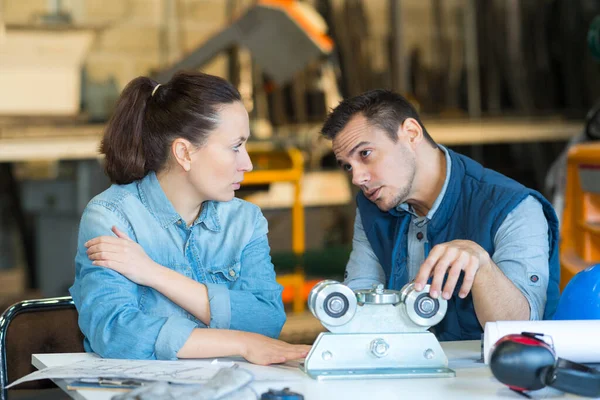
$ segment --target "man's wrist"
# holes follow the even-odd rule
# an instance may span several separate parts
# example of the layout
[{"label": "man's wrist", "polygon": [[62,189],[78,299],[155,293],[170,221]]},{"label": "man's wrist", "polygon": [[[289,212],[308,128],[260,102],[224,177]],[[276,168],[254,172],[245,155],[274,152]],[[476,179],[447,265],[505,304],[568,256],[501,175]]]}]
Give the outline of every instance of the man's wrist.
[{"label": "man's wrist", "polygon": [[497,268],[495,264],[487,252],[480,258],[480,264],[478,269],[475,275],[473,284],[474,286],[481,282],[487,282],[491,276],[492,277],[494,273]]}]

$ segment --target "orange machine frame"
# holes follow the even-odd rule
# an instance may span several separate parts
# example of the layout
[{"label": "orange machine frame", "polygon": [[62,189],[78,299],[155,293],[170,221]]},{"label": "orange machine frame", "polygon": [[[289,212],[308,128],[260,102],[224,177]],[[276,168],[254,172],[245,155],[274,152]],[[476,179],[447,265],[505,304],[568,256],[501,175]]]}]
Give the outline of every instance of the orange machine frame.
[{"label": "orange machine frame", "polygon": [[580,171],[582,168],[597,169],[600,177],[600,143],[585,143],[573,146],[568,153],[567,170],[567,178],[565,194],[565,205],[561,230],[560,258],[561,262],[561,278],[560,285],[561,291],[575,274],[591,265],[600,261],[600,193],[586,191],[582,186]]},{"label": "orange machine frame", "polygon": [[[269,184],[275,182],[292,182],[294,186],[294,199],[292,207],[292,249],[298,260],[305,254],[305,223],[304,206],[301,199],[302,187],[302,180],[304,168],[304,160],[301,152],[293,147],[282,151],[261,151],[249,149],[249,153],[254,164],[257,169],[246,174],[242,185],[254,185]],[[277,281],[286,288],[291,287],[294,291],[292,306],[294,313],[300,313],[305,310],[304,289],[305,277],[303,265],[299,260],[293,273],[278,276]],[[279,157],[283,151],[292,163],[288,168],[273,168],[261,169],[261,164],[267,164],[275,158]]]}]

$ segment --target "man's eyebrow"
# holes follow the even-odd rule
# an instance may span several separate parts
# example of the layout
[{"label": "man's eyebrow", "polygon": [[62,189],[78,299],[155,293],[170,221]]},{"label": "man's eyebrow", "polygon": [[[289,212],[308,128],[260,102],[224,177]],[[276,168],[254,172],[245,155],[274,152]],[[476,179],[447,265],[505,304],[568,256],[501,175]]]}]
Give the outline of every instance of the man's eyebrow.
[{"label": "man's eyebrow", "polygon": [[[356,151],[362,146],[370,144],[370,142],[366,141],[361,141],[352,148],[348,153],[348,158],[351,158]],[[343,160],[337,159],[337,164],[340,166],[342,166],[343,162],[341,161]]]},{"label": "man's eyebrow", "polygon": [[367,145],[371,143],[367,141],[361,141],[350,150],[348,154],[348,158],[352,157],[355,152],[356,152],[358,148],[364,145]]}]

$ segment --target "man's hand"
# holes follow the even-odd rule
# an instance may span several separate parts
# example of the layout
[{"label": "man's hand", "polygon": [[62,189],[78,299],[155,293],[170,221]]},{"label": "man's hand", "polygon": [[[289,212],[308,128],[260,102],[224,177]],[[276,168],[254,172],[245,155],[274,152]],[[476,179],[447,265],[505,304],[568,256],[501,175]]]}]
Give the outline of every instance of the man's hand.
[{"label": "man's hand", "polygon": [[465,298],[471,290],[477,272],[482,268],[490,268],[492,261],[488,253],[480,246],[474,242],[466,240],[455,240],[434,246],[429,255],[422,265],[415,279],[415,290],[420,291],[426,285],[429,277],[433,277],[430,289],[430,296],[436,298],[441,291],[444,278],[448,274],[447,280],[443,290],[442,297],[447,300],[451,298],[460,275],[461,271],[464,271],[463,283],[459,293],[459,298]]}]

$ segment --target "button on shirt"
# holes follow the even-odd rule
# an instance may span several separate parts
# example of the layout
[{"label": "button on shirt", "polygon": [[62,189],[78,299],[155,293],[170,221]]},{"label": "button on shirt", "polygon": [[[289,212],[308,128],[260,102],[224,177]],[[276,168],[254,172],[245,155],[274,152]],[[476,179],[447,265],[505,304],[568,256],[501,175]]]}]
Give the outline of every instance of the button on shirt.
[{"label": "button on shirt", "polygon": [[158,263],[206,285],[211,315],[210,328],[231,329],[255,332],[277,338],[285,321],[285,315],[281,298],[282,287],[276,282],[267,239],[267,222],[257,206],[239,199],[226,202],[205,202],[197,219],[188,227],[173,207],[162,190],[155,174],[151,172],[143,179],[127,185],[114,185],[90,201],[82,216],[79,232],[75,282],[70,290],[79,313],[79,325],[85,336],[84,347],[105,357],[139,359],[177,359],[176,355],[195,328],[206,328],[205,324],[152,288],[135,284],[113,270],[92,265],[87,256],[84,243],[93,238],[104,235],[113,235],[110,228],[114,225],[140,244],[149,257]]},{"label": "button on shirt", "polygon": [[[509,213],[498,229],[494,238],[495,250],[491,256],[492,260],[524,295],[530,304],[530,320],[537,320],[543,317],[549,276],[548,257],[549,259],[548,224],[543,212],[542,206],[533,196],[528,196]],[[385,274],[365,234],[358,208],[357,208],[354,228],[353,247],[346,269],[345,283],[354,290],[370,288],[375,284],[382,283],[386,284]],[[408,203],[399,204],[395,209],[412,214],[407,235],[407,262],[409,281],[415,278],[430,249],[427,237],[427,225],[433,219],[446,192],[452,167],[450,156],[444,146],[438,146],[445,152],[446,166],[446,178],[441,191],[426,216],[418,216]]]}]

